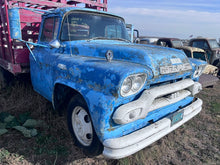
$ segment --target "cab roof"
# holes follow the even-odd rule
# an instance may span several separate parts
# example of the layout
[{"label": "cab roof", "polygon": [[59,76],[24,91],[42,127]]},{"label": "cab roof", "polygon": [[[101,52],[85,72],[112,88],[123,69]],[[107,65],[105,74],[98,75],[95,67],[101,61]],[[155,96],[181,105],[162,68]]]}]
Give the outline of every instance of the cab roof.
[{"label": "cab roof", "polygon": [[115,17],[119,17],[118,18],[123,20],[124,22],[124,18],[121,17],[112,13],[107,12],[103,11],[101,11],[93,9],[85,8],[69,7],[61,7],[63,8],[59,8],[52,10],[47,10],[49,11],[44,14],[43,15],[43,16],[54,15],[58,15],[63,16],[67,13],[71,11],[76,11],[88,13],[95,13],[100,14],[107,15]]}]

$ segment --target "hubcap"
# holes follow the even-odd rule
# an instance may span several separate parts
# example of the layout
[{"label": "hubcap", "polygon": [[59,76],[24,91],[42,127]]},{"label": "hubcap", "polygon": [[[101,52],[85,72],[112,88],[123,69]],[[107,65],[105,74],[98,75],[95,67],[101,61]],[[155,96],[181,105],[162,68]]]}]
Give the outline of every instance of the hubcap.
[{"label": "hubcap", "polygon": [[85,146],[89,146],[92,142],[93,137],[93,133],[92,124],[89,116],[85,109],[79,106],[78,106],[73,110],[72,117],[72,126],[75,134],[78,140],[81,144]]}]

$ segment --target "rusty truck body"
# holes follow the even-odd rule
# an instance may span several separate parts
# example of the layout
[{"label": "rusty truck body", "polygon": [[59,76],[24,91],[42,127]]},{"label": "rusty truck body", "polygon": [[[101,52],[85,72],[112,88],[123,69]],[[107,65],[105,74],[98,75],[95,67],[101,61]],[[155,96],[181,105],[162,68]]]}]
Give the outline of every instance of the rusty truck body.
[{"label": "rusty truck body", "polygon": [[[94,155],[102,153],[108,158],[117,159],[131,155],[156,141],[177,128],[199,113],[202,108],[202,100],[194,96],[202,89],[198,79],[207,63],[187,58],[184,52],[179,50],[149,45],[144,45],[131,43],[126,28],[124,19],[120,16],[103,11],[67,6],[60,3],[49,1],[34,0],[32,4],[25,0],[1,0],[1,40],[0,65],[3,69],[16,74],[25,72],[29,69],[34,90],[52,102],[54,109],[60,112],[67,112],[67,122],[70,132],[75,140],[76,145],[82,147],[87,154]],[[86,7],[105,9],[106,4],[99,1],[82,1],[87,2]],[[25,11],[39,13],[45,12],[41,17],[35,18],[35,15],[25,15]],[[53,9],[42,11],[48,6],[44,3],[58,5]],[[27,39],[31,35],[35,36],[32,41],[38,40],[34,43]],[[79,0],[71,2],[78,4]],[[40,18],[37,23],[35,19]],[[33,49],[29,44],[34,45]]]}]

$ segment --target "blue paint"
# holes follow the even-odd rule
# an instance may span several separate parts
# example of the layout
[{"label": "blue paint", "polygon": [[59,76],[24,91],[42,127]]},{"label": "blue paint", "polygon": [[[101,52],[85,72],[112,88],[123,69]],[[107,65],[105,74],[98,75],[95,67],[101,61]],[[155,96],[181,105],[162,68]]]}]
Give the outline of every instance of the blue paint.
[{"label": "blue paint", "polygon": [[191,62],[192,63],[198,66],[201,65],[206,65],[208,63],[205,61],[193,58],[189,58],[189,59]]},{"label": "blue paint", "polygon": [[[53,101],[54,86],[57,84],[62,84],[71,88],[79,92],[84,98],[88,106],[95,130],[100,140],[104,141],[105,139],[119,137],[128,134],[149,124],[148,121],[152,120],[156,121],[164,117],[170,113],[177,111],[180,106],[184,107],[191,103],[193,99],[192,97],[188,97],[172,105],[158,109],[149,113],[149,114],[146,118],[124,125],[116,125],[111,118],[114,112],[119,106],[135,100],[140,96],[144,89],[148,89],[159,85],[177,81],[179,79],[193,78],[192,77],[195,67],[191,64],[194,63],[197,65],[204,64],[199,61],[188,59],[182,51],[173,49],[155,46],[139,45],[121,41],[111,40],[92,40],[70,41],[60,42],[63,46],[57,49],[55,48],[50,48],[49,44],[45,42],[41,42],[39,37],[38,44],[44,45],[47,47],[36,47],[33,51],[37,61],[30,55],[31,77],[34,89],[50,101]],[[137,73],[143,73],[147,74],[147,81],[143,88],[137,94],[126,97],[122,97],[120,94],[120,88],[125,78],[128,76]],[[170,62],[172,58],[179,58],[182,63],[190,63],[193,68],[192,70],[166,75],[162,75],[158,72],[160,67],[174,65]],[[59,35],[63,18],[66,13],[72,10],[76,11],[91,12],[96,12],[94,10],[70,8],[60,8],[51,13],[47,13],[43,15],[43,22],[47,17],[56,16],[60,17],[60,24],[57,37],[56,39],[59,40]],[[106,62],[105,53],[109,50],[113,51],[114,55],[112,62]],[[65,65],[65,68],[58,68],[59,64]],[[104,12],[97,12],[100,13],[108,14]],[[41,27],[40,34],[42,31],[42,25]],[[115,15],[110,15],[115,17]]]},{"label": "blue paint", "polygon": [[10,35],[12,39],[22,39],[21,28],[20,23],[20,19],[19,8],[13,8],[8,10],[9,21],[10,31]]}]

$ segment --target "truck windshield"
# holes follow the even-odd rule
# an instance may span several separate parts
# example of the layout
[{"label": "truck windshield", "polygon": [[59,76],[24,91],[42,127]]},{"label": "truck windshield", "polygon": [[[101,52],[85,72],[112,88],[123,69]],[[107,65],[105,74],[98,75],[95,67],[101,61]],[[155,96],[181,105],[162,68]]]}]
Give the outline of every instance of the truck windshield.
[{"label": "truck windshield", "polygon": [[214,39],[212,40],[208,40],[209,44],[212,49],[219,48],[219,46],[216,40]]},{"label": "truck windshield", "polygon": [[99,14],[87,13],[80,13],[72,12],[66,16],[63,22],[61,33],[61,40],[64,41],[85,40],[101,39],[116,40],[129,40],[129,37],[123,20],[119,18],[116,17]]},{"label": "truck windshield", "polygon": [[174,47],[182,47],[183,46],[182,41],[178,40],[172,40],[172,43]]},{"label": "truck windshield", "polygon": [[207,61],[207,57],[205,53],[206,52],[200,52],[194,51],[193,53],[193,57],[197,59],[204,60],[202,61]]}]

